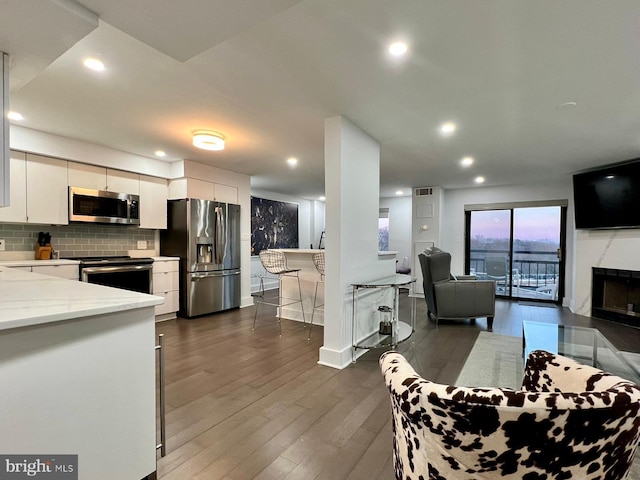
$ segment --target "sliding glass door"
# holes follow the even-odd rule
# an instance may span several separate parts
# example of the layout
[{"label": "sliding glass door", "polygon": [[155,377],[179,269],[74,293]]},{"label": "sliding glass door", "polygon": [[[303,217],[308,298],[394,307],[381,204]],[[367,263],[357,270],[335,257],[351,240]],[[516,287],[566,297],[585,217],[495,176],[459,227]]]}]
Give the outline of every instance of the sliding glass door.
[{"label": "sliding glass door", "polygon": [[504,297],[561,303],[563,291],[564,265],[561,253],[564,249],[566,206],[519,206],[518,207],[472,210],[466,211],[466,250],[465,259],[467,272],[480,278],[490,279],[496,281],[496,295]]}]

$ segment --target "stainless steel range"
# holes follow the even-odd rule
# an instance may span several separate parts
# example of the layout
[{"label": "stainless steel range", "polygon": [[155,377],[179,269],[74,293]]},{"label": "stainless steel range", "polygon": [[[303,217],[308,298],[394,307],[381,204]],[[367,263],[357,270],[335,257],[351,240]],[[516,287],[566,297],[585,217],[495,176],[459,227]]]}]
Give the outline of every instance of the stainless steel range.
[{"label": "stainless steel range", "polygon": [[132,258],[128,256],[107,256],[105,257],[67,257],[71,259],[80,261],[79,269],[79,273],[81,281],[145,293],[152,293],[152,270],[153,258]]}]

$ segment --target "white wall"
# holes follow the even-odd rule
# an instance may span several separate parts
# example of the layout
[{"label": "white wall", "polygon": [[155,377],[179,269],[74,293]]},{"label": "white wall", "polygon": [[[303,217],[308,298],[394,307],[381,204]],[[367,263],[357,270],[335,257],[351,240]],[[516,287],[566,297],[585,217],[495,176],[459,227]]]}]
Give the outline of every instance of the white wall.
[{"label": "white wall", "polygon": [[408,257],[409,265],[411,267],[411,251],[412,229],[412,196],[406,196],[402,197],[380,198],[380,208],[389,208],[389,251],[398,251],[396,258],[401,266],[404,257]]},{"label": "white wall", "polygon": [[324,248],[325,244],[325,238],[322,239],[322,246],[320,243],[321,236],[325,229],[325,203],[322,201],[316,200],[311,202],[312,206],[312,214],[313,212],[311,227],[311,242],[314,249]]},{"label": "white wall", "polygon": [[520,202],[547,200],[569,200],[568,216],[565,291],[564,305],[568,305],[573,297],[573,285],[571,273],[574,267],[574,242],[572,190],[571,177],[551,183],[509,186],[445,190],[444,197],[444,207],[441,225],[442,233],[442,245],[436,245],[452,254],[452,273],[461,275],[464,271],[464,245],[465,225],[464,206],[468,204],[482,204]]}]

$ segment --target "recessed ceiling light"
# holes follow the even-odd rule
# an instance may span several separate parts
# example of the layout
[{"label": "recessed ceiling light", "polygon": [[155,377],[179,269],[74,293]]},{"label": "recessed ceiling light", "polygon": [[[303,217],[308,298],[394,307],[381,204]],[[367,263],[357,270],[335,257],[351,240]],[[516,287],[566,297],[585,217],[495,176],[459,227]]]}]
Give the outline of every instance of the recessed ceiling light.
[{"label": "recessed ceiling light", "polygon": [[326,199],[326,197],[324,196],[320,196],[318,199],[318,200],[323,201],[327,200]]},{"label": "recessed ceiling light", "polygon": [[19,121],[24,120],[24,117],[20,113],[12,111],[9,111],[7,115],[7,118],[11,120]]},{"label": "recessed ceiling light", "polygon": [[83,61],[84,66],[95,71],[101,71],[105,70],[105,66],[103,62],[95,58],[88,58]]},{"label": "recessed ceiling light", "polygon": [[389,53],[394,56],[398,57],[402,56],[406,54],[408,50],[408,46],[406,43],[402,42],[395,42],[391,44],[390,44],[388,48]]},{"label": "recessed ceiling light", "polygon": [[292,167],[296,166],[298,162],[298,159],[294,157],[291,157],[287,159],[287,163]]},{"label": "recessed ceiling light", "polygon": [[399,196],[402,195],[403,195],[403,191],[402,190],[398,190],[394,193]]},{"label": "recessed ceiling light", "polygon": [[469,156],[465,157],[460,161],[460,163],[463,167],[467,167],[471,166],[474,162],[474,158]]},{"label": "recessed ceiling light", "polygon": [[440,133],[444,136],[448,136],[453,134],[457,129],[457,125],[455,123],[451,122],[446,122],[441,125],[439,129]]},{"label": "recessed ceiling light", "polygon": [[485,182],[485,178],[483,176],[479,176],[474,179],[474,183],[481,184]]},{"label": "recessed ceiling light", "polygon": [[225,149],[225,144],[224,137],[218,133],[207,131],[201,130],[192,132],[193,138],[193,145],[204,150],[217,151]]},{"label": "recessed ceiling light", "polygon": [[166,154],[165,152],[161,150],[158,150],[154,152],[157,157],[161,157],[161,158],[166,156]]}]

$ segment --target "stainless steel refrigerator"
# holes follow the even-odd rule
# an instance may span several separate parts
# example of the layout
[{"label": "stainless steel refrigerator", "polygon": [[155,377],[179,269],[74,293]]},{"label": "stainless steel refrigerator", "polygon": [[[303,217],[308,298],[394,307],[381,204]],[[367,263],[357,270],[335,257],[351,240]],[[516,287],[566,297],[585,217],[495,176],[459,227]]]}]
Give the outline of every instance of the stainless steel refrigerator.
[{"label": "stainless steel refrigerator", "polygon": [[241,277],[240,272],[240,206],[218,202],[199,199],[168,200],[167,210],[168,218],[167,230],[160,231],[160,255],[180,257],[180,300],[179,315],[188,318],[222,311],[240,306]]}]

